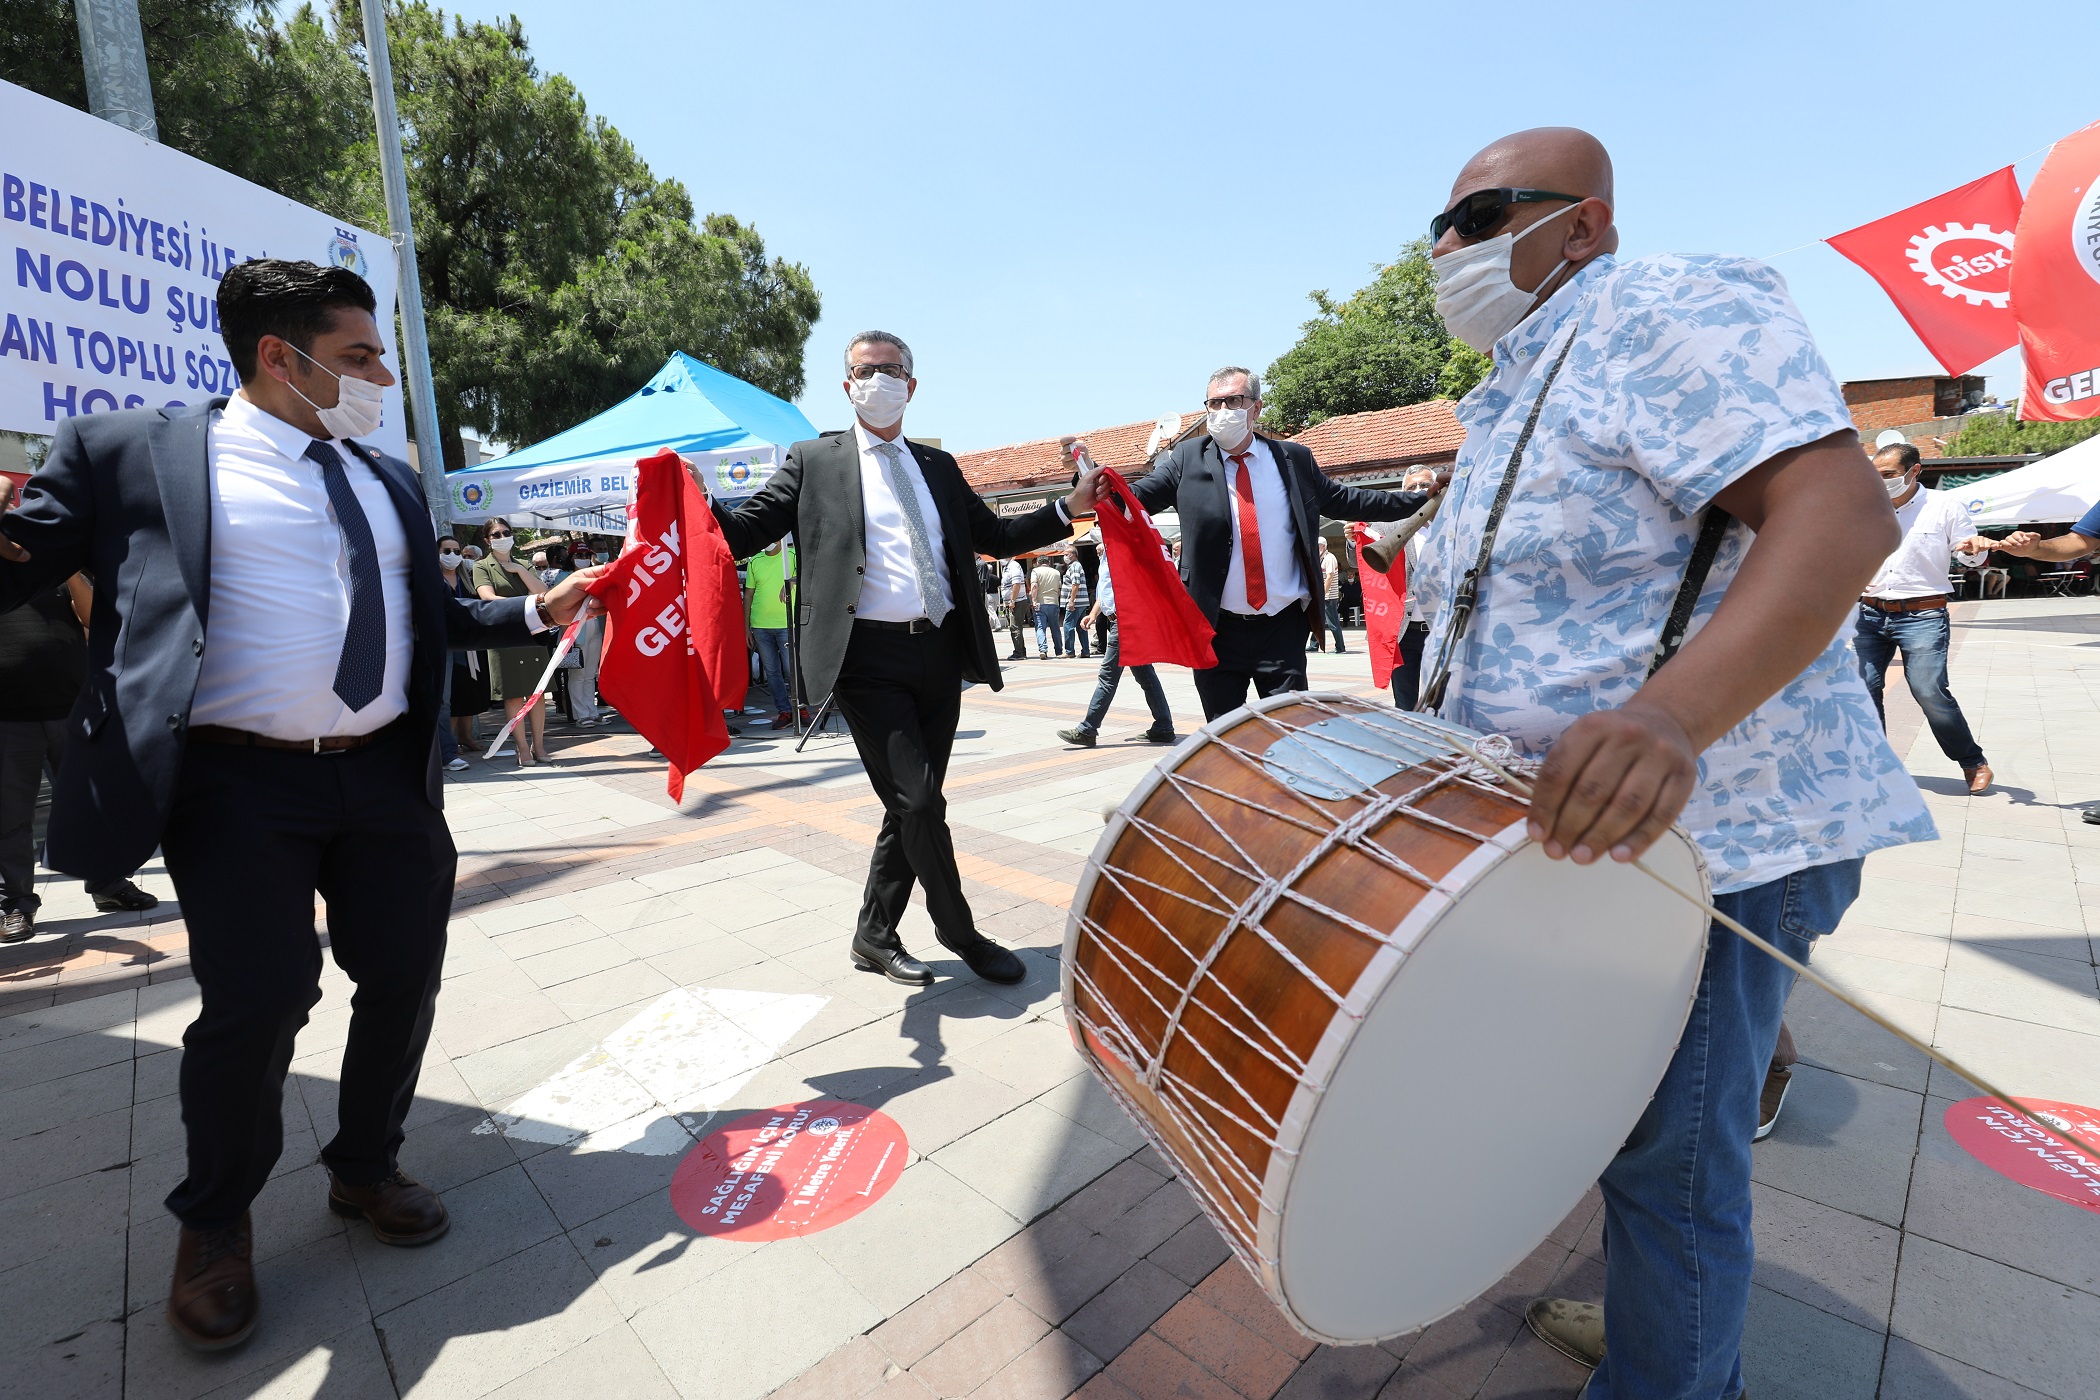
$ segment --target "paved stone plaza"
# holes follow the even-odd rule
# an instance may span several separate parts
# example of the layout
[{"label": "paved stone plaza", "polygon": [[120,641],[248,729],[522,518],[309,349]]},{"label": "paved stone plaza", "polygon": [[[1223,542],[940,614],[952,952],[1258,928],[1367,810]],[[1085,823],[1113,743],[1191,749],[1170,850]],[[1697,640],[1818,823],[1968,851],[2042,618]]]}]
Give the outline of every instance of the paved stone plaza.
[{"label": "paved stone plaza", "polygon": [[[1377,1347],[1317,1348],[1285,1327],[1157,1156],[1081,1070],[1061,1021],[1055,960],[1076,875],[1111,806],[1152,763],[1141,698],[1126,684],[1098,750],[1070,751],[1053,738],[1084,706],[1094,663],[1034,660],[1009,667],[1007,690],[970,692],[947,790],[966,887],[985,931],[1025,951],[1032,976],[1012,989],[978,983],[939,949],[917,909],[904,932],[942,978],[919,991],[851,971],[844,950],[879,812],[844,736],[820,736],[801,754],[760,728],[690,781],[682,813],[630,730],[554,730],[555,771],[474,771],[449,787],[461,875],[444,992],[402,1166],[445,1192],[454,1228],[423,1250],[387,1249],[328,1213],[318,1148],[331,1132],[349,985],[331,966],[286,1092],[286,1153],[254,1212],[263,1322],[243,1350],[200,1358],[174,1342],[162,1317],[176,1228],[158,1202],[183,1173],[176,1087],[180,1035],[196,1004],[179,910],[96,918],[75,883],[53,883],[38,939],[0,952],[0,1395],[32,1397],[333,1396],[1039,1397],[1564,1397],[1583,1373],[1529,1338],[1519,1314],[1538,1291],[1600,1297],[1600,1218],[1594,1195],[1491,1294],[1422,1333]],[[1982,1168],[1941,1127],[1948,1104],[1974,1093],[1841,1006],[1803,988],[1789,1013],[1805,1058],[1778,1133],[1757,1148],[1759,1270],[1745,1359],[1756,1400],[2100,1395],[2100,1218]],[[1940,825],[1943,841],[1871,858],[1864,895],[1816,962],[1906,1026],[2033,1096],[2100,1106],[2100,831],[2078,819],[2100,796],[2100,604],[2082,600],[1962,606],[1953,683],[1998,772],[2000,790],[1972,801],[1902,695],[1890,719]],[[694,1140],[747,1111],[819,1097],[879,1107],[909,1135],[910,1164],[887,1197],[834,1229],[761,1244],[697,1235],[670,1208],[671,1177]],[[676,1024],[687,1073],[673,1087],[650,1065],[652,1026]],[[1360,653],[1312,658],[1316,686],[1370,689]],[[1184,730],[1199,716],[1186,673],[1168,675]],[[171,901],[165,875],[149,866],[140,882]]]}]

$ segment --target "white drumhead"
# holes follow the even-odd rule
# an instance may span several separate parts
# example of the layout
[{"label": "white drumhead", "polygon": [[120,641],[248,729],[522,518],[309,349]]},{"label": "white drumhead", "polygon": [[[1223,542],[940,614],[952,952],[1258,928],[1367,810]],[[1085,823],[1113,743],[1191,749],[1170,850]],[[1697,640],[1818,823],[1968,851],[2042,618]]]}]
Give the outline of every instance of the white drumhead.
[{"label": "white drumhead", "polygon": [[[1404,1333],[1458,1310],[1522,1261],[1574,1207],[1623,1143],[1660,1081],[1688,1016],[1704,955],[1706,914],[1630,866],[1607,861],[1586,867],[1549,860],[1529,842],[1478,879],[1423,932],[1357,1030],[1310,1119],[1288,1186],[1276,1243],[1280,1289],[1303,1326],[1331,1341],[1368,1341]],[[1701,863],[1689,840],[1673,829],[1644,859],[1688,892],[1707,888]]]}]

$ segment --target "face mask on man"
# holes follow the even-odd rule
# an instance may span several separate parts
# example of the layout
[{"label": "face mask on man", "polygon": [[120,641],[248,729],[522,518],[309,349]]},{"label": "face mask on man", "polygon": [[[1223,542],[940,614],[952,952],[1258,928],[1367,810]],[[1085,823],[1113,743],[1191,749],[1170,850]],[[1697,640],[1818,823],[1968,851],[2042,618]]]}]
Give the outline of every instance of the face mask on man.
[{"label": "face mask on man", "polygon": [[1908,472],[1893,478],[1884,478],[1885,489],[1891,499],[1898,498],[1911,488],[1912,483],[1909,478]]},{"label": "face mask on man", "polygon": [[449,571],[456,570],[464,560],[462,554],[454,551],[440,551],[439,556],[439,561],[442,567]]},{"label": "face mask on man", "polygon": [[1249,435],[1250,411],[1246,408],[1231,408],[1209,409],[1206,415],[1206,427],[1210,436],[1221,446],[1242,444]]},{"label": "face mask on man", "polygon": [[900,422],[910,395],[908,381],[886,374],[876,374],[867,378],[850,381],[849,396],[860,419],[872,428],[887,429]]},{"label": "face mask on man", "polygon": [[382,422],[383,388],[379,384],[357,377],[336,375],[295,345],[294,350],[316,367],[337,380],[339,387],[338,404],[326,408],[316,405],[287,379],[286,385],[315,411],[323,427],[332,439],[362,438],[377,430]]},{"label": "face mask on man", "polygon": [[[1488,354],[1496,342],[1524,321],[1530,312],[1538,289],[1524,290],[1511,281],[1511,261],[1515,244],[1579,205],[1569,205],[1518,233],[1506,233],[1432,259],[1437,279],[1436,308],[1451,334],[1481,354]],[[1545,287],[1567,264],[1565,257],[1536,285]]]}]

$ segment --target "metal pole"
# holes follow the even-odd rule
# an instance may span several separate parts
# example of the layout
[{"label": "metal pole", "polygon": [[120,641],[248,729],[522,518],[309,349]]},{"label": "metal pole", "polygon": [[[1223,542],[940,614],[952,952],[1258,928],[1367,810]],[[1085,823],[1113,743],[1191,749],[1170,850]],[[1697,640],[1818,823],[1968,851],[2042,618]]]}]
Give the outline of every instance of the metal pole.
[{"label": "metal pole", "polygon": [[401,357],[417,434],[418,466],[434,529],[443,530],[449,514],[444,457],[429,352],[389,54],[383,0],[362,0],[364,31],[386,205],[397,261],[402,338]]},{"label": "metal pole", "polygon": [[86,83],[91,114],[157,141],[157,128],[137,0],[75,0],[76,19],[81,39]]}]

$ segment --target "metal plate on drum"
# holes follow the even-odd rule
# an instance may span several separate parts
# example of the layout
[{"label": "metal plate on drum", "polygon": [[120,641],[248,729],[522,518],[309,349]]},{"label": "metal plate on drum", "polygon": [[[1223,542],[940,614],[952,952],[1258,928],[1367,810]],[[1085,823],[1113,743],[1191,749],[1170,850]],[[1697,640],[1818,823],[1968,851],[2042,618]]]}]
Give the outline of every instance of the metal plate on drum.
[{"label": "metal plate on drum", "polygon": [[1424,729],[1440,731],[1467,745],[1480,738],[1475,732],[1428,715],[1385,710],[1334,716],[1311,724],[1275,742],[1263,753],[1263,766],[1271,776],[1303,794],[1324,800],[1336,800],[1371,790],[1409,766],[1450,758],[1450,747],[1424,734]]}]

